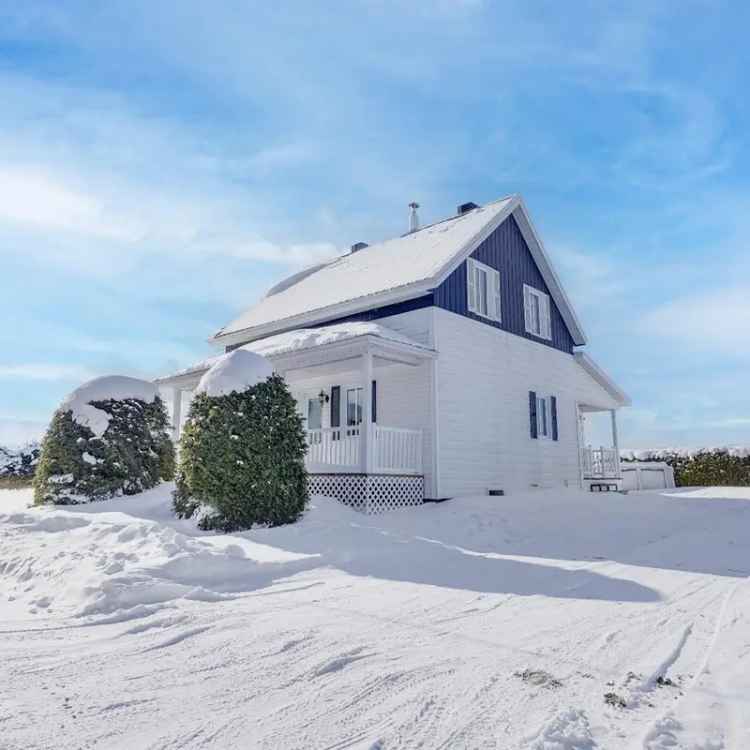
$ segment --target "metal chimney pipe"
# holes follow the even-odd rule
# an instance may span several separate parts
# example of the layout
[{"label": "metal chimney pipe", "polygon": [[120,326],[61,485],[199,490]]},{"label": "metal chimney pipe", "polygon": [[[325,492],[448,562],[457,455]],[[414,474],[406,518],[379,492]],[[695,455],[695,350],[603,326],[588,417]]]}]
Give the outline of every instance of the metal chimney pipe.
[{"label": "metal chimney pipe", "polygon": [[415,202],[411,202],[409,205],[410,212],[409,217],[409,233],[419,230],[419,219],[417,209],[419,208],[419,204]]}]

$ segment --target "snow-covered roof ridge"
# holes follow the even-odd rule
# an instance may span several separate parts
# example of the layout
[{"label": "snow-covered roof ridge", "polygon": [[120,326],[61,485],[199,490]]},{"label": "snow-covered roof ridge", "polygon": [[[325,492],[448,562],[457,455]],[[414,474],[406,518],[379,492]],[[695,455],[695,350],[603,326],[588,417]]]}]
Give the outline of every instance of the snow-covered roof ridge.
[{"label": "snow-covered roof ridge", "polygon": [[317,265],[289,277],[272,288],[265,297],[215,334],[214,340],[233,344],[240,332],[245,340],[259,338],[282,328],[299,327],[320,322],[348,306],[357,310],[387,302],[389,297],[404,299],[427,292],[435,285],[439,276],[452,269],[452,264],[462,254],[470,252],[520,204],[520,196],[509,196],[430,225],[411,233],[381,242]]},{"label": "snow-covered roof ridge", "polygon": [[[345,341],[349,341],[366,336],[372,336],[382,340],[403,345],[426,352],[432,352],[430,348],[405,335],[374,322],[364,322],[354,321],[319,328],[297,329],[274,335],[242,346],[235,350],[253,352],[272,359],[276,357]],[[223,359],[225,355],[219,355],[197,362],[191,366],[154,381],[161,383],[180,377],[204,372]]]}]

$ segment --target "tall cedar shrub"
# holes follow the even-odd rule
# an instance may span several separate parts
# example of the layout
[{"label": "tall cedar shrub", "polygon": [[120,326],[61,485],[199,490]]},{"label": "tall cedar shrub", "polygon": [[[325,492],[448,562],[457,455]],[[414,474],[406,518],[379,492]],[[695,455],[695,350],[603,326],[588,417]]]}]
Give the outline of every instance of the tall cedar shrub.
[{"label": "tall cedar shrub", "polygon": [[281,376],[273,376],[241,392],[233,391],[227,395],[211,396],[199,392],[194,399],[181,437],[174,508],[179,517],[186,518],[198,515],[200,528],[230,531],[249,528],[255,524],[274,526],[295,522],[304,511],[308,499],[307,478],[304,462],[306,443],[302,420],[296,409],[294,400]]},{"label": "tall cedar shrub", "polygon": [[163,480],[172,480],[174,473],[174,447],[168,432],[169,420],[162,400],[157,396],[151,404],[135,398],[116,400],[92,401],[92,405],[110,415],[109,425],[101,437],[97,437],[90,428],[75,421],[70,410],[59,409],[54,415],[43,441],[39,461],[34,480],[35,504],[75,504],[107,499],[120,494],[131,495],[153,487]]}]

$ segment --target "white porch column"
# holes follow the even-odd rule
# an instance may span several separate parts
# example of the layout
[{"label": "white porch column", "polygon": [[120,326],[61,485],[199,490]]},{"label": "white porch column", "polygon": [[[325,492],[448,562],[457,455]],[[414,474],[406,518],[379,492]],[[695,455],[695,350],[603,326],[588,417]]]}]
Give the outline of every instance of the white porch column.
[{"label": "white porch column", "polygon": [[372,473],[373,463],[373,450],[372,417],[371,413],[372,395],[373,363],[372,353],[368,351],[362,355],[362,364],[361,368],[363,383],[362,421],[360,427],[360,459],[362,471],[367,474]]},{"label": "white porch column", "polygon": [[178,440],[180,435],[181,414],[182,400],[182,392],[179,388],[175,387],[173,389],[172,411],[173,431],[173,436],[174,440]]},{"label": "white porch column", "polygon": [[616,456],[617,475],[622,477],[620,457],[619,442],[617,423],[616,410],[611,408],[610,412],[611,416],[612,436],[612,441]]}]

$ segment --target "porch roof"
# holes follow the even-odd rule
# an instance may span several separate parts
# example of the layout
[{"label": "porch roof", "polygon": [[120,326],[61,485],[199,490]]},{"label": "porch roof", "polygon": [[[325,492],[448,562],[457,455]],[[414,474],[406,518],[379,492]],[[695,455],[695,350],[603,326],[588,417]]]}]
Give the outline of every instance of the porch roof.
[{"label": "porch roof", "polygon": [[[357,350],[374,349],[374,354],[400,356],[406,360],[418,360],[435,356],[434,350],[398,332],[373,322],[348,322],[317,328],[303,328],[289,331],[243,345],[239,348],[263,355],[274,363],[283,361],[287,367],[294,364],[305,365],[305,354],[317,353],[316,361],[335,360],[355,355]],[[182,381],[189,381],[202,374],[225,355],[221,354],[200,361],[186,368],[156,379],[158,385],[178,385]]]}]

